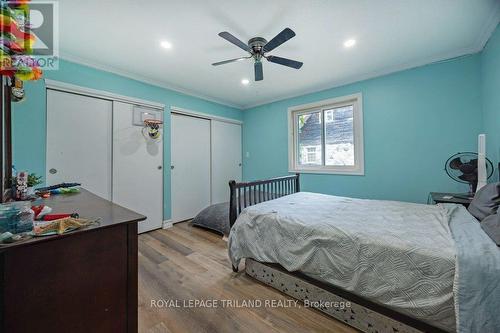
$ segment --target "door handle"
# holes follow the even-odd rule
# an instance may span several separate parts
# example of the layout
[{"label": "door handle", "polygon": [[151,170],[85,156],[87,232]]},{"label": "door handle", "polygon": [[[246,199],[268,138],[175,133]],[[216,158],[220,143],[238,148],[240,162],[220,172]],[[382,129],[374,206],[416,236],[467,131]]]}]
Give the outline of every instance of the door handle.
[{"label": "door handle", "polygon": [[242,163],[239,163],[238,166],[241,167],[242,165]]},{"label": "door handle", "polygon": [[158,166],[157,168],[158,170],[162,170],[162,166]]},{"label": "door handle", "polygon": [[170,169],[173,170],[174,169],[174,165],[171,165]]},{"label": "door handle", "polygon": [[57,169],[53,168],[52,167],[49,171],[50,174],[56,174],[57,173]]}]

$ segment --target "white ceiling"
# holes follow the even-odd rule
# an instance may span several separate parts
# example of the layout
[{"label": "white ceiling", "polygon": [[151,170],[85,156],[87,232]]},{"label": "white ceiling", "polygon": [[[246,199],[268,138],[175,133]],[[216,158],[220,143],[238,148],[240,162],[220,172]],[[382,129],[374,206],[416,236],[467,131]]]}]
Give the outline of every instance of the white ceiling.
[{"label": "white ceiling", "polygon": [[[499,21],[500,0],[270,0],[266,1],[198,0],[139,1],[135,0],[60,0],[60,50],[62,58],[86,64],[225,104],[244,108],[335,86],[480,50]],[[271,54],[303,61],[304,65],[300,71],[264,61],[264,81],[254,82],[252,60],[213,67],[210,63],[246,55],[244,51],[217,36],[220,31],[228,31],[245,42],[251,37],[260,36],[269,40],[286,27],[293,29],[297,36],[276,49]],[[352,49],[344,49],[343,42],[351,38],[357,39],[357,43]],[[173,46],[171,50],[162,49],[159,45],[161,40],[168,40]],[[239,82],[245,77],[251,80],[247,87]]]}]

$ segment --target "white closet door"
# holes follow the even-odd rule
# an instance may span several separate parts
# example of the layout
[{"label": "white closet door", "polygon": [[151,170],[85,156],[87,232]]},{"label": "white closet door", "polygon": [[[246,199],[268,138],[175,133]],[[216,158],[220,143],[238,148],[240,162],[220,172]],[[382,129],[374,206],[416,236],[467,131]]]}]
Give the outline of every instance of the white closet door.
[{"label": "white closet door", "polygon": [[172,220],[174,223],[192,218],[203,209],[210,205],[211,186],[210,169],[210,120],[174,114],[171,115],[171,166]]},{"label": "white closet door", "polygon": [[112,101],[52,90],[47,90],[47,128],[46,181],[48,186],[64,182],[79,182],[86,189],[103,198],[111,200],[112,140],[111,128],[112,114]]},{"label": "white closet door", "polygon": [[230,123],[212,120],[211,125],[212,178],[212,204],[220,203],[229,201],[229,189],[228,182],[231,180],[241,181],[242,173],[241,164],[242,160],[241,143],[241,125]]},{"label": "white closet door", "polygon": [[134,105],[120,102],[113,102],[113,202],[147,216],[146,220],[138,224],[139,233],[161,228],[163,219],[163,134],[161,140],[155,141],[144,137],[142,133],[143,127],[133,125],[133,119]]}]

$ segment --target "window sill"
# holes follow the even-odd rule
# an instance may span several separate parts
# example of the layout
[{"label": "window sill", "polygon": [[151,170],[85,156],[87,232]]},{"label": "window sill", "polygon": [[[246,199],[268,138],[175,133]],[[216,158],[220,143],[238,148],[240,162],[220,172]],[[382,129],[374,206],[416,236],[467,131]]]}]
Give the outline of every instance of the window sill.
[{"label": "window sill", "polygon": [[363,170],[342,170],[314,169],[288,169],[289,173],[297,173],[318,174],[323,174],[342,175],[363,176],[365,175]]}]

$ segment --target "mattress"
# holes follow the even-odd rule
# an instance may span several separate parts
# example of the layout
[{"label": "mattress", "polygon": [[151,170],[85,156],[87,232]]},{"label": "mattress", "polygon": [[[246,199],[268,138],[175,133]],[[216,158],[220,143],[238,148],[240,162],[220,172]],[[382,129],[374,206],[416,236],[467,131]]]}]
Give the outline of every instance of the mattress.
[{"label": "mattress", "polygon": [[425,205],[400,202],[357,199],[301,192],[248,207],[241,213],[231,231],[229,239],[229,256],[235,266],[244,258],[252,258],[261,262],[279,264],[289,271],[299,271],[315,279],[338,287],[412,317],[448,331],[455,331],[454,282],[456,249],[449,226],[450,210],[441,205]]}]

